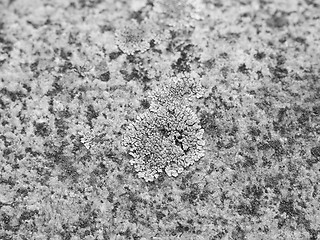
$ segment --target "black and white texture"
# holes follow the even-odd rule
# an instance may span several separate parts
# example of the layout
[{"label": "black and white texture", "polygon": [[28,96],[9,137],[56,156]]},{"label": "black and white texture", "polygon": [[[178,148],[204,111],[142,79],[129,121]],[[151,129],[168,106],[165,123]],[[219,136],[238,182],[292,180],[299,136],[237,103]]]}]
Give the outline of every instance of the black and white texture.
[{"label": "black and white texture", "polygon": [[315,240],[320,238],[320,62],[320,0],[79,0],[0,0],[0,240],[44,239],[65,240],[176,240],[290,240]]}]

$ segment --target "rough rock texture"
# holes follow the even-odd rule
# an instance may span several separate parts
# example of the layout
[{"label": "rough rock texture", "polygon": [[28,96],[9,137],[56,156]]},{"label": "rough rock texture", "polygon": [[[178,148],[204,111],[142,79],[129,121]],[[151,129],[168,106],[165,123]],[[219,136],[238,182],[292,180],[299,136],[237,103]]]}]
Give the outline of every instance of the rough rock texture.
[{"label": "rough rock texture", "polygon": [[[171,240],[175,239],[192,240],[287,240],[292,239],[315,240],[320,238],[320,55],[320,0],[169,0],[0,0],[0,239],[9,240],[42,239],[69,240],[85,239],[132,240]],[[186,102],[176,111],[189,112],[204,132],[191,128],[191,132],[201,135],[205,141],[203,158],[186,168],[174,178],[162,173],[152,181],[137,177],[136,164],[130,164],[134,159],[121,144],[131,123],[143,128],[148,119],[155,119],[150,125],[157,130],[159,113],[152,111],[154,106],[149,96],[178,76],[192,76],[203,88],[202,96]],[[179,136],[175,129],[171,135],[159,129],[157,143],[161,141],[183,157],[184,143],[172,139]],[[158,100],[159,111],[171,120],[176,118]],[[156,31],[149,36],[143,29],[141,37],[137,32],[140,28]],[[137,38],[128,38],[125,29],[129,29]],[[138,115],[146,117],[137,122]]]}]

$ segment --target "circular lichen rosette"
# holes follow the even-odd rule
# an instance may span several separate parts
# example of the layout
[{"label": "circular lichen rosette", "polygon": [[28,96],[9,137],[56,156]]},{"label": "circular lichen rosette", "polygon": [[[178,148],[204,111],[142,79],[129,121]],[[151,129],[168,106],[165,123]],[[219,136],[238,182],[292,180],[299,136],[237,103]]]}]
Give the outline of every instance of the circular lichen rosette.
[{"label": "circular lichen rosette", "polygon": [[158,178],[160,173],[164,172],[169,176],[176,177],[189,166],[204,156],[203,145],[204,147],[203,133],[197,117],[193,111],[188,107],[179,105],[178,103],[174,103],[164,106],[159,106],[157,110],[148,111],[138,116],[137,120],[129,126],[123,141],[124,145],[127,149],[132,158],[130,162],[134,167],[137,172],[139,178],[143,178],[147,181],[152,181]]}]

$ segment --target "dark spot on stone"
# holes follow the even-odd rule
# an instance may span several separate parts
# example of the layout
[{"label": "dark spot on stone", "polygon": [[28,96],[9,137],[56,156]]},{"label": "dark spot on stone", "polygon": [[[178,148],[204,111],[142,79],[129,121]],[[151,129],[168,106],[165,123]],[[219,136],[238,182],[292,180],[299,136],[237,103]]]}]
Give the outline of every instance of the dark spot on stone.
[{"label": "dark spot on stone", "polygon": [[248,202],[250,203],[243,203],[239,205],[238,210],[239,213],[242,214],[253,215],[251,216],[257,215],[260,207],[260,198],[262,197],[263,191],[261,188],[261,187],[253,185],[254,186],[248,186],[244,189],[243,194],[244,198],[250,201]]},{"label": "dark spot on stone", "polygon": [[27,191],[31,189],[29,188],[19,187],[17,191],[17,192],[20,196],[21,197],[26,197],[28,195],[29,191]]},{"label": "dark spot on stone", "polygon": [[288,109],[286,108],[283,108],[279,109],[277,116],[278,120],[278,122],[282,122],[286,116],[286,113]]},{"label": "dark spot on stone", "polygon": [[251,200],[249,204],[240,204],[237,209],[237,212],[242,215],[245,215],[243,214],[254,216],[258,214],[259,206],[259,202],[257,200],[253,200],[252,202]]},{"label": "dark spot on stone", "polygon": [[285,63],[286,59],[287,58],[283,55],[280,54],[276,56],[277,64],[279,65],[283,65]]},{"label": "dark spot on stone", "polygon": [[148,109],[150,106],[150,104],[148,100],[146,99],[142,99],[140,102],[141,106],[145,109]]},{"label": "dark spot on stone", "polygon": [[211,136],[216,136],[218,133],[218,126],[216,122],[216,118],[214,114],[203,112],[200,117],[200,124],[202,128],[203,128],[205,132]]},{"label": "dark spot on stone", "polygon": [[238,126],[234,125],[233,125],[230,131],[229,136],[236,136],[236,135],[239,130]]},{"label": "dark spot on stone", "polygon": [[256,159],[250,155],[245,153],[240,152],[239,155],[243,157],[244,157],[244,161],[242,165],[243,165],[244,168],[254,168],[257,162],[257,159]]},{"label": "dark spot on stone", "polygon": [[62,47],[60,50],[60,57],[65,60],[69,60],[72,55],[72,52],[70,51],[65,51]]},{"label": "dark spot on stone", "polygon": [[244,195],[247,199],[248,198],[260,199],[263,194],[263,189],[259,186],[254,185],[250,186],[247,186],[244,191]]},{"label": "dark spot on stone", "polygon": [[255,55],[254,53],[254,57],[256,60],[260,60],[264,58],[265,58],[266,54],[264,52],[260,52],[258,51]]},{"label": "dark spot on stone", "polygon": [[100,168],[102,169],[106,169],[106,166],[102,161],[99,165]]},{"label": "dark spot on stone", "polygon": [[77,171],[76,167],[73,166],[71,162],[67,160],[65,156],[62,157],[64,158],[63,162],[60,162],[62,168],[64,172],[62,177],[65,179],[67,178],[72,179],[73,182],[76,182],[80,175],[79,174]]},{"label": "dark spot on stone", "polygon": [[228,58],[229,60],[229,54],[225,52],[221,53],[220,52],[219,57],[220,57],[227,60]]},{"label": "dark spot on stone", "polygon": [[36,71],[37,69],[37,67],[39,63],[38,59],[37,61],[36,61],[30,65],[30,68],[32,72]]},{"label": "dark spot on stone", "polygon": [[73,235],[72,232],[70,232],[67,228],[65,224],[64,230],[65,231],[61,232],[61,236],[63,240],[71,240]]},{"label": "dark spot on stone", "polygon": [[129,75],[128,71],[127,71],[123,69],[119,70],[119,71],[123,76],[126,81],[129,81],[127,80]]},{"label": "dark spot on stone", "polygon": [[258,149],[264,151],[270,149],[270,145],[267,143],[263,142],[259,142],[257,145]]},{"label": "dark spot on stone", "polygon": [[73,68],[73,66],[71,62],[69,61],[65,61],[63,65],[59,67],[59,71],[60,73],[64,73],[68,70],[74,69]]},{"label": "dark spot on stone", "polygon": [[6,45],[2,47],[2,50],[7,53],[8,53],[12,51],[13,47],[12,45]]},{"label": "dark spot on stone", "polygon": [[233,230],[232,235],[231,237],[233,238],[231,239],[244,240],[246,239],[246,234],[244,230],[242,230],[240,226],[235,226],[237,227]]},{"label": "dark spot on stone", "polygon": [[92,119],[96,119],[99,115],[99,113],[95,111],[93,105],[90,104],[87,108],[87,110],[86,115],[89,122],[89,125],[91,125],[91,123]]},{"label": "dark spot on stone", "polygon": [[105,24],[101,26],[99,26],[101,33],[110,32],[108,31],[112,31],[115,29],[109,24]]},{"label": "dark spot on stone", "polygon": [[238,68],[238,72],[240,72],[247,75],[248,73],[249,75],[249,70],[251,70],[247,68],[245,63],[241,64]]},{"label": "dark spot on stone", "polygon": [[141,10],[137,10],[139,11],[133,11],[131,14],[131,19],[135,19],[139,24],[144,20],[142,12],[143,14],[143,11]]},{"label": "dark spot on stone", "polygon": [[31,153],[30,154],[35,157],[41,155],[41,153],[35,151],[34,152],[32,148],[28,147],[25,149],[26,154],[27,153]]},{"label": "dark spot on stone", "polygon": [[263,75],[261,71],[260,70],[256,72],[258,76],[258,80],[263,78]]},{"label": "dark spot on stone", "polygon": [[225,67],[222,67],[220,71],[222,75],[224,78],[225,80],[227,77],[229,72],[229,68],[227,66],[223,66]]},{"label": "dark spot on stone", "polygon": [[0,43],[5,44],[11,43],[10,42],[6,40],[1,36],[0,37]]},{"label": "dark spot on stone", "polygon": [[35,210],[31,211],[24,211],[21,215],[19,219],[20,224],[22,221],[26,221],[31,219],[32,218],[36,215],[38,214],[38,210]]},{"label": "dark spot on stone", "polygon": [[[46,95],[47,96],[54,96],[58,94],[60,92],[62,92],[63,88],[58,82],[59,82],[59,80],[57,77],[52,84],[52,89],[47,92]],[[53,98],[52,100],[52,105],[53,103]]]},{"label": "dark spot on stone", "polygon": [[316,115],[320,115],[320,105],[318,106],[314,106],[312,109],[314,114]]},{"label": "dark spot on stone", "polygon": [[298,119],[297,118],[298,123],[304,126],[307,126],[309,119],[309,113],[307,111],[303,111]]},{"label": "dark spot on stone", "polygon": [[150,47],[150,48],[154,48],[156,46],[155,41],[153,38],[149,43]]},{"label": "dark spot on stone", "polygon": [[269,146],[275,150],[275,155],[278,156],[279,156],[285,153],[285,151],[280,141],[281,140],[272,140],[274,141],[270,141],[268,142]]},{"label": "dark spot on stone", "polygon": [[319,159],[320,161],[320,146],[318,146],[311,148],[310,152],[311,150],[311,155],[314,156],[314,157]]},{"label": "dark spot on stone", "polygon": [[89,222],[85,219],[80,219],[78,223],[79,227],[81,228],[85,228],[89,226]]},{"label": "dark spot on stone", "polygon": [[166,130],[168,129],[162,128],[158,130],[160,131],[158,132],[162,133],[160,134],[166,138],[170,136],[170,131]]},{"label": "dark spot on stone", "polygon": [[142,80],[143,83],[146,83],[151,81],[150,77],[149,79],[146,75],[144,75],[141,80]]},{"label": "dark spot on stone", "polygon": [[4,60],[0,60],[0,67],[5,63],[7,59],[2,59]]},{"label": "dark spot on stone", "polygon": [[50,130],[48,129],[48,125],[45,123],[38,123],[34,122],[35,130],[35,135],[38,136],[46,137],[50,135]]},{"label": "dark spot on stone", "polygon": [[69,118],[73,115],[69,112],[69,107],[68,106],[66,108],[65,106],[65,110],[64,108],[63,110],[58,112],[58,116],[61,118],[65,118],[63,119],[68,118]]},{"label": "dark spot on stone", "polygon": [[203,191],[199,196],[199,200],[204,201],[206,201],[208,197],[210,194],[210,192],[208,191]]},{"label": "dark spot on stone", "polygon": [[281,79],[287,76],[288,74],[288,70],[285,68],[279,66],[273,67],[269,66],[269,68],[270,72],[274,75],[275,79]]},{"label": "dark spot on stone", "polygon": [[162,218],[163,218],[167,215],[164,214],[160,211],[156,211],[156,214],[157,220],[162,220]]},{"label": "dark spot on stone", "polygon": [[185,193],[184,196],[184,201],[187,201],[191,204],[195,204],[195,203],[198,198],[200,194],[200,193],[199,189],[195,188],[191,188],[193,189],[188,193]]},{"label": "dark spot on stone", "polygon": [[67,125],[64,119],[62,118],[55,118],[54,124],[55,122],[55,126],[57,129],[57,134],[61,137],[63,137],[67,135],[68,126]]},{"label": "dark spot on stone", "polygon": [[99,79],[104,82],[108,82],[110,79],[110,72],[108,71],[100,75]]},{"label": "dark spot on stone", "polygon": [[118,58],[122,53],[123,52],[111,52],[109,55],[110,60],[113,60]]},{"label": "dark spot on stone", "polygon": [[260,129],[259,129],[255,127],[250,127],[249,133],[254,136],[259,136],[261,133]]},{"label": "dark spot on stone", "polygon": [[285,36],[281,38],[280,37],[279,42],[283,44],[284,43],[287,41],[287,37]]},{"label": "dark spot on stone", "polygon": [[[1,216],[2,222],[6,225],[8,225],[10,223],[10,219],[11,219],[9,215],[8,215],[3,212],[0,216]],[[1,203],[0,206],[2,205]]]},{"label": "dark spot on stone", "polygon": [[113,203],[115,194],[113,193],[115,192],[109,191],[109,196],[108,194],[107,200],[111,203]]},{"label": "dark spot on stone", "polygon": [[183,52],[181,52],[180,56],[177,60],[176,62],[171,65],[172,69],[173,69],[178,72],[190,72],[191,69],[190,68],[188,61],[187,53]]},{"label": "dark spot on stone", "polygon": [[26,89],[28,93],[31,91],[31,87],[29,86],[25,83],[24,84],[23,82],[22,87]]},{"label": "dark spot on stone", "polygon": [[189,231],[189,227],[187,226],[182,225],[179,221],[178,223],[178,227],[177,225],[175,231],[176,229],[176,231],[181,233]]},{"label": "dark spot on stone", "polygon": [[130,63],[137,63],[139,58],[137,55],[127,55],[126,58]]},{"label": "dark spot on stone", "polygon": [[0,90],[0,94],[6,95],[6,96],[10,98],[11,101],[15,102],[16,100],[20,100],[21,102],[22,98],[25,98],[26,96],[26,95],[20,91],[10,91],[5,88],[4,88]]},{"label": "dark spot on stone", "polygon": [[306,42],[306,38],[302,37],[296,37],[294,40],[299,43],[301,44],[305,44]]},{"label": "dark spot on stone", "polygon": [[126,79],[127,81],[136,80],[140,79],[141,75],[139,71],[138,70],[134,68],[130,74],[128,76],[127,74],[127,79]]},{"label": "dark spot on stone", "polygon": [[281,28],[287,25],[288,24],[288,20],[283,16],[274,16],[270,18],[266,21],[268,27],[273,28]]},{"label": "dark spot on stone", "polygon": [[[223,7],[224,5],[223,6],[223,1],[214,1],[213,3],[214,7],[219,8]],[[211,1],[207,1],[210,2],[211,4]]]},{"label": "dark spot on stone", "polygon": [[297,210],[295,209],[293,200],[291,199],[284,199],[280,201],[279,208],[279,212],[282,213],[286,213],[287,216],[292,217],[297,214]]}]

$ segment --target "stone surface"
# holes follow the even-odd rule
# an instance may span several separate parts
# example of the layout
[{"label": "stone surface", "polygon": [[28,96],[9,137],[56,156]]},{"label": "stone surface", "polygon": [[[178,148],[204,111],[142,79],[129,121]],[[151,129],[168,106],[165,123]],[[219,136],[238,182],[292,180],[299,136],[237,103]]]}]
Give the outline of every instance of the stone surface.
[{"label": "stone surface", "polygon": [[[59,239],[63,240],[88,239],[164,239],[235,239],[239,240],[274,239],[298,239],[315,240],[320,238],[319,146],[320,136],[320,80],[320,30],[319,26],[320,4],[318,0],[237,1],[225,0],[196,0],[192,1],[138,0],[119,1],[113,0],[31,0],[1,0],[0,5],[0,239]],[[178,111],[189,112],[199,120],[199,133],[205,141],[203,157],[198,161],[187,162],[188,167],[167,167],[167,174],[161,174],[150,183],[138,177],[135,165],[130,164],[132,158],[123,147],[122,140],[128,128],[138,117],[155,109],[148,97],[174,76],[193,75],[203,88],[201,95],[183,103]],[[138,29],[152,29],[151,37],[148,33],[126,42],[116,37],[134,21]],[[181,153],[185,147],[174,147],[172,137],[162,138],[162,143]],[[157,123],[154,112],[149,116]]]}]

